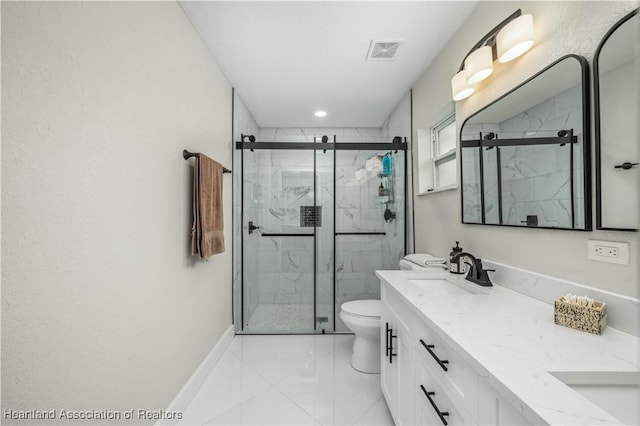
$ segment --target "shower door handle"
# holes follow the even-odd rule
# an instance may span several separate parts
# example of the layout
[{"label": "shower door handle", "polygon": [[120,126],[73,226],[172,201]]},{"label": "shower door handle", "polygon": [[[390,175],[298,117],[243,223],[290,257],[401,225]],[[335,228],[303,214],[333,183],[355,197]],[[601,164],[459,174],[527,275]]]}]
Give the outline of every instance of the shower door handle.
[{"label": "shower door handle", "polygon": [[266,237],[314,237],[316,233],[301,234],[303,233],[276,233],[262,232],[261,236]]},{"label": "shower door handle", "polygon": [[336,236],[341,235],[386,235],[386,232],[335,232],[335,234]]}]

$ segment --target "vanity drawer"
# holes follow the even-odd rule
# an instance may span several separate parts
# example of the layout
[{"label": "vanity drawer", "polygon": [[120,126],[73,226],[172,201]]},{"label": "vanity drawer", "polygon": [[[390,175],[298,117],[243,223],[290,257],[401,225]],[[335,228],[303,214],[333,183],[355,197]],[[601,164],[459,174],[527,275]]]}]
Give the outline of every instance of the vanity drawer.
[{"label": "vanity drawer", "polygon": [[453,398],[459,400],[469,413],[476,414],[478,402],[478,373],[466,362],[427,325],[423,324],[420,331],[420,335],[417,341],[416,349],[418,353],[418,357],[429,370],[432,375],[443,387],[446,392]]},{"label": "vanity drawer", "polygon": [[425,365],[425,360],[420,360],[416,364],[415,425],[471,425],[476,423],[466,410],[447,395],[442,384],[434,378],[430,368]]}]

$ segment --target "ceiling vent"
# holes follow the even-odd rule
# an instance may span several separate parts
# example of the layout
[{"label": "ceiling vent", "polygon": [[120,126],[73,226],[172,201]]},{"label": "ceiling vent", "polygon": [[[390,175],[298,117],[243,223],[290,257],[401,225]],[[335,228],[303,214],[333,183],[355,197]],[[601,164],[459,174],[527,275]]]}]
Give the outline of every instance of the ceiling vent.
[{"label": "ceiling vent", "polygon": [[395,60],[398,51],[402,40],[372,40],[368,51],[367,60]]}]

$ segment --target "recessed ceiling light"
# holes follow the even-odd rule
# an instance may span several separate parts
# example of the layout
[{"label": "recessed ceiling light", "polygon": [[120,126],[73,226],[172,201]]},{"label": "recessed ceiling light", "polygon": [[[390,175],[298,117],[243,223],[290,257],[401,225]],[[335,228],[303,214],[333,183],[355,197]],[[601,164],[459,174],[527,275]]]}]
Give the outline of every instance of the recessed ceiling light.
[{"label": "recessed ceiling light", "polygon": [[324,111],[318,110],[320,111],[317,111],[313,114],[317,117],[324,117],[328,114]]}]

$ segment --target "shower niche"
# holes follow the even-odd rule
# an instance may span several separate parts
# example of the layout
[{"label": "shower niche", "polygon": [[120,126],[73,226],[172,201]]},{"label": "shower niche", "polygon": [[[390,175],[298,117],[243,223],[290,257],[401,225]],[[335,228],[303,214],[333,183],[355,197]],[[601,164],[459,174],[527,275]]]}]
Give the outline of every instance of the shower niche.
[{"label": "shower niche", "polygon": [[[407,143],[405,139],[380,137],[340,140],[335,136],[323,138],[319,136],[310,141],[251,141],[242,135],[236,145],[234,169],[241,172],[239,187],[241,195],[235,244],[240,244],[241,270],[237,279],[241,282],[240,291],[236,291],[235,315],[238,332],[252,334],[305,333],[328,333],[348,331],[338,316],[341,304],[350,300],[380,299],[379,280],[374,276],[377,269],[397,269],[399,259],[404,256],[406,240],[405,195]],[[384,171],[382,160],[386,155],[390,164]]]}]

